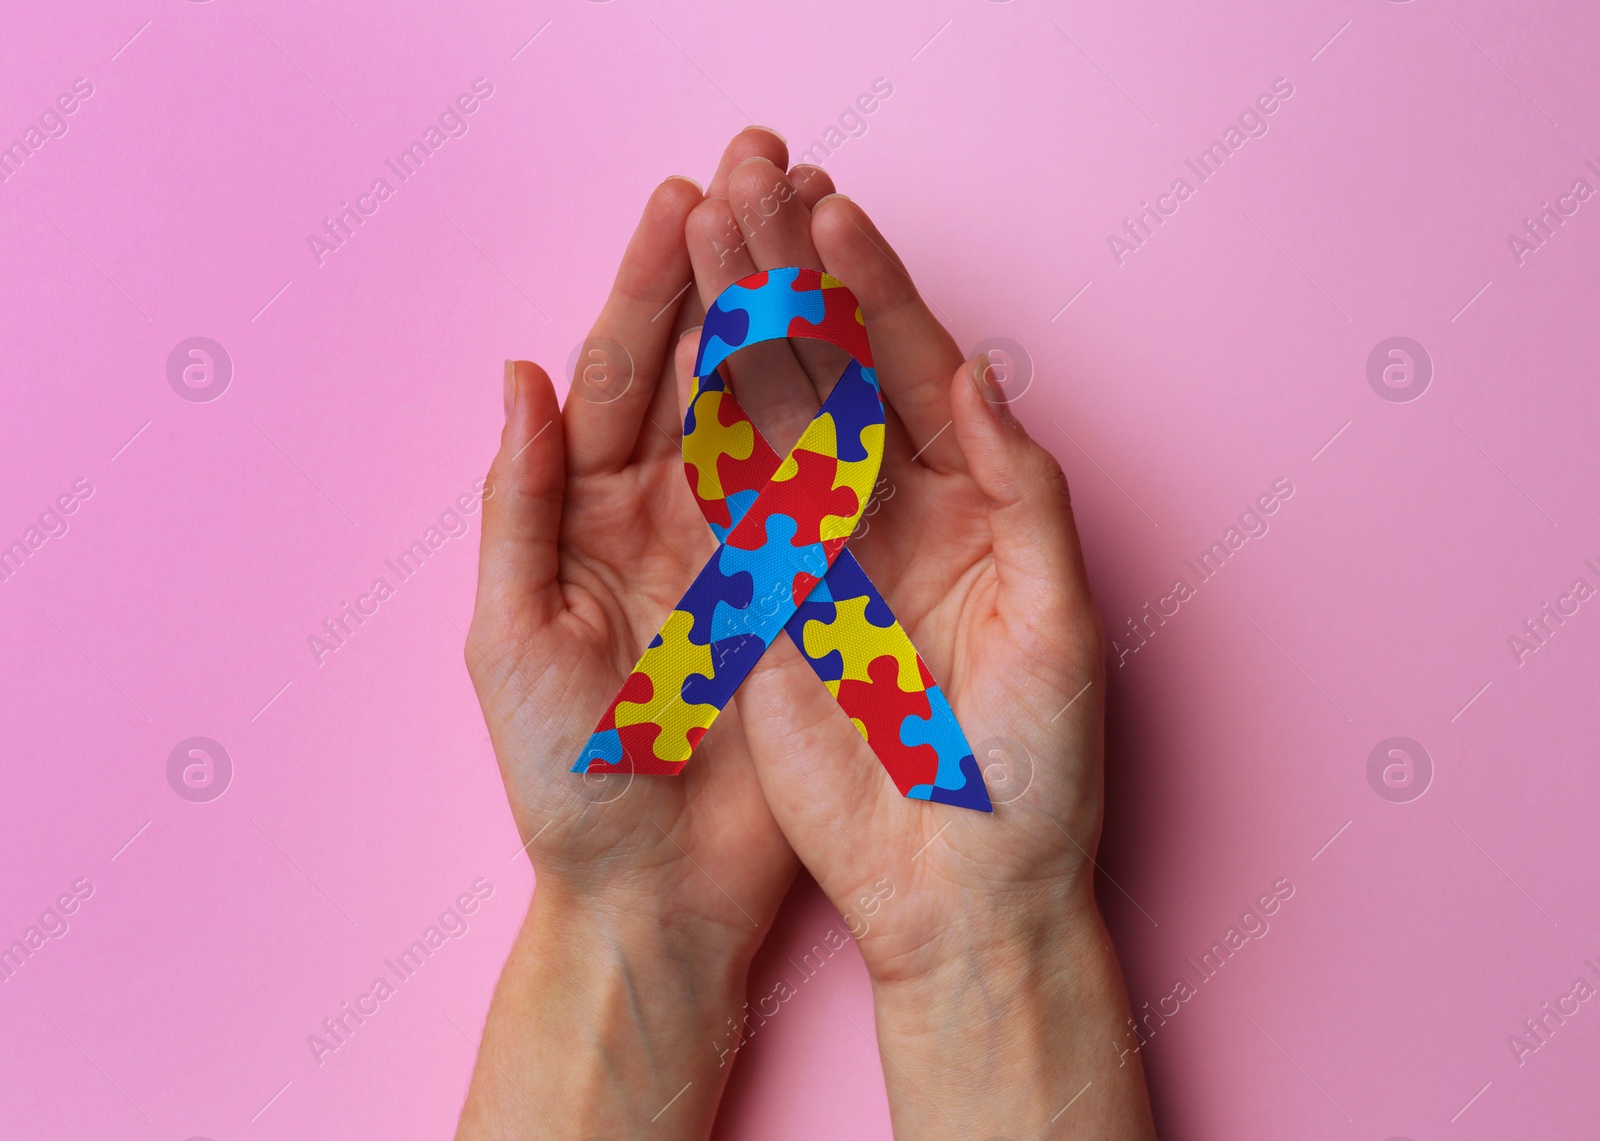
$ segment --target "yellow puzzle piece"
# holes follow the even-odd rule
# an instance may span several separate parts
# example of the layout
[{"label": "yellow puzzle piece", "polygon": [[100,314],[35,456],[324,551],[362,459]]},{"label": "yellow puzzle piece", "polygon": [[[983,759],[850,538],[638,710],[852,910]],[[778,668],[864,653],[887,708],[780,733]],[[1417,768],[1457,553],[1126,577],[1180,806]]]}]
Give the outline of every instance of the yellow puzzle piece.
[{"label": "yellow puzzle piece", "polygon": [[711,647],[690,642],[689,635],[694,623],[694,616],[676,609],[669,616],[661,632],[662,643],[645,651],[635,669],[651,678],[654,694],[649,704],[622,702],[616,706],[615,719],[618,728],[643,723],[658,723],[662,727],[653,750],[658,759],[671,762],[685,762],[692,751],[686,732],[691,728],[708,729],[718,711],[714,705],[690,704],[680,699],[684,681],[693,674],[712,675]]},{"label": "yellow puzzle piece", "polygon": [[836,616],[832,624],[817,620],[806,621],[803,633],[806,653],[813,658],[820,658],[837,649],[843,658],[843,680],[870,681],[868,667],[877,657],[892,656],[898,663],[897,684],[904,693],[921,692],[924,688],[918,667],[916,650],[898,622],[887,628],[874,626],[865,619],[865,609],[871,600],[866,596],[835,602]]}]

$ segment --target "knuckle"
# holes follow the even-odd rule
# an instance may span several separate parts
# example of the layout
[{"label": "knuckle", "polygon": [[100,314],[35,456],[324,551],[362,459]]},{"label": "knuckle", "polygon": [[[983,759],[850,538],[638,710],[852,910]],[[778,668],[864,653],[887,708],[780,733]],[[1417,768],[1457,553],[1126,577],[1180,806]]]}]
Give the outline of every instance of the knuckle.
[{"label": "knuckle", "polygon": [[1065,472],[1060,463],[1050,451],[1035,443],[1035,475],[1041,490],[1060,500],[1062,507],[1069,511],[1071,507],[1069,483]]}]

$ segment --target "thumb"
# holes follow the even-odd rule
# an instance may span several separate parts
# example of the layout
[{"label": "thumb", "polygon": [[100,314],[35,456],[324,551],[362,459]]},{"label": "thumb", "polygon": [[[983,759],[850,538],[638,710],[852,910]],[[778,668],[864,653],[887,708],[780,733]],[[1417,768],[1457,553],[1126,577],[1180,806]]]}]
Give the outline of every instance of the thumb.
[{"label": "thumb", "polygon": [[997,602],[1001,617],[1053,640],[1059,639],[1063,623],[1094,613],[1065,476],[1055,457],[1030,437],[1017,418],[985,354],[963,363],[952,378],[950,395],[955,434],[972,479],[989,501],[989,518],[999,590]]},{"label": "thumb", "polygon": [[560,608],[558,540],[565,486],[565,457],[563,427],[557,398],[548,375],[537,365],[528,361],[506,362],[506,418],[499,450],[485,479],[477,607],[489,618],[531,617],[535,623],[548,622]]}]

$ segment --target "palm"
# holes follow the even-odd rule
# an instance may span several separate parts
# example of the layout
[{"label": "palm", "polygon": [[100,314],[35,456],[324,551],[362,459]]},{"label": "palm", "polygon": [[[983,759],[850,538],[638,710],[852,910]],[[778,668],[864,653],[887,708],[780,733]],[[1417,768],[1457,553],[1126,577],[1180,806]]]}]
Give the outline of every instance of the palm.
[{"label": "palm", "polygon": [[[966,899],[1076,880],[1095,844],[1099,820],[1100,690],[1089,684],[1102,669],[1098,622],[1084,588],[1059,468],[1019,432],[986,443],[995,423],[976,392],[951,381],[962,355],[917,296],[903,269],[853,202],[831,204],[815,216],[800,208],[753,227],[739,201],[761,201],[782,174],[759,162],[733,172],[728,203],[704,202],[689,219],[689,244],[703,301],[755,270],[794,264],[822,267],[851,286],[861,303],[889,412],[879,507],[849,545],[890,604],[949,698],[998,799],[995,816],[903,799],[875,756],[786,636],[775,641],[735,697],[766,799],[796,852],[841,909],[887,874],[900,901],[873,920],[862,946],[877,977],[912,968]],[[730,379],[740,402],[781,453],[815,412],[840,367],[798,341],[791,356],[779,345],[731,357]],[[1004,464],[967,462],[988,447],[1028,457],[1039,502],[1002,508]],[[736,257],[725,254],[730,231],[744,239]],[[1019,529],[1018,510],[1033,516]]]},{"label": "palm", "polygon": [[[861,945],[877,977],[915,968],[967,891],[992,894],[1074,868],[1092,851],[1098,824],[1098,739],[1095,716],[1100,698],[1092,687],[1058,718],[1054,717],[1100,669],[1092,630],[1019,630],[998,607],[1000,593],[982,496],[966,477],[907,470],[883,521],[850,545],[880,587],[947,694],[997,800],[995,816],[906,800],[897,793],[872,751],[791,645],[778,644],[769,653],[773,668],[753,676],[740,703],[768,800],[800,857],[834,899],[846,903],[885,875],[895,886],[897,903],[873,920]],[[1053,657],[1062,660],[1054,670],[1038,669]]]},{"label": "palm", "polygon": [[569,480],[560,536],[560,611],[534,627],[474,638],[474,642],[496,640],[511,667],[481,666],[480,689],[499,756],[513,759],[506,775],[519,825],[527,838],[552,821],[549,837],[573,861],[633,861],[641,852],[660,847],[664,838],[652,822],[669,832],[705,796],[722,799],[735,820],[750,820],[739,801],[760,795],[750,774],[743,732],[736,715],[720,722],[695,753],[699,763],[685,769],[682,779],[632,779],[626,774],[577,780],[567,772],[610,697],[622,684],[659,623],[715,544],[687,496],[666,482],[682,478],[681,466],[655,457],[616,472]]},{"label": "palm", "polygon": [[651,199],[594,335],[627,348],[632,383],[612,401],[592,401],[577,386],[561,409],[548,379],[535,365],[517,365],[514,403],[487,486],[478,600],[466,652],[518,827],[541,880],[552,877],[582,893],[600,888],[632,890],[681,918],[751,931],[766,926],[792,877],[795,862],[760,793],[736,710],[713,727],[680,778],[578,777],[569,771],[584,742],[665,616],[716,544],[682,482],[669,347],[676,297],[689,273],[682,218],[700,195],[671,179]]}]

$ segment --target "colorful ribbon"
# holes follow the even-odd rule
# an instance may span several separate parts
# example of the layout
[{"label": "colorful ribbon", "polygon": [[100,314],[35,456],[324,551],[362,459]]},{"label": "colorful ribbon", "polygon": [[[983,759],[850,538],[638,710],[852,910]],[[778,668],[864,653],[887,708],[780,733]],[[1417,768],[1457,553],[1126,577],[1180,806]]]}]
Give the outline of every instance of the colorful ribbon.
[{"label": "colorful ribbon", "polygon": [[[706,312],[695,368],[697,386],[685,419],[682,448],[686,476],[702,513],[721,543],[645,652],[600,721],[572,771],[676,774],[767,647],[785,629],[906,797],[992,811],[981,773],[950,706],[909,638],[845,545],[869,503],[883,457],[885,414],[861,312],[854,295],[837,280],[815,269],[787,268],[758,273],[727,288]],[[718,366],[738,348],[783,338],[810,338],[835,344],[853,359],[788,456],[780,460],[718,375]]]}]

